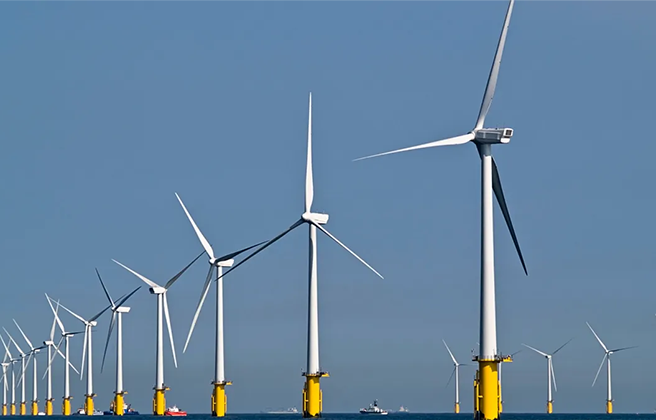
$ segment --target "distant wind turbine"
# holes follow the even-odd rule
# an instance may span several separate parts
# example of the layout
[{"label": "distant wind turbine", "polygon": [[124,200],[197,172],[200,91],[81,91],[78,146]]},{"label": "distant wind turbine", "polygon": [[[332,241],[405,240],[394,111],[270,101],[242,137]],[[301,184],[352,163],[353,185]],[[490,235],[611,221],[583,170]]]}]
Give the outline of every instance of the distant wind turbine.
[{"label": "distant wind turbine", "polygon": [[553,408],[552,387],[557,392],[557,387],[554,369],[553,366],[553,361],[552,359],[554,355],[569,343],[573,339],[571,339],[562,345],[552,353],[548,354],[526,344],[521,343],[524,346],[543,356],[547,359],[547,368],[548,372],[547,379],[547,406],[546,410],[547,414],[551,414],[553,412]]},{"label": "distant wind turbine", "polygon": [[448,381],[447,384],[448,385],[453,377],[455,377],[455,392],[454,413],[460,413],[459,389],[459,366],[469,366],[465,364],[458,363],[456,359],[445,341],[446,340],[442,340],[454,364],[454,368]]}]

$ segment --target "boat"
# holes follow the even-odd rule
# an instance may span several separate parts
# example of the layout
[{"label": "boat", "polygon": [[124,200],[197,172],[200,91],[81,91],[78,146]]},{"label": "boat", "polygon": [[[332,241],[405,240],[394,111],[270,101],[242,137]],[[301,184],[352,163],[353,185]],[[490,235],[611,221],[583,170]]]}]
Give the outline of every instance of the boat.
[{"label": "boat", "polygon": [[[123,415],[139,415],[139,412],[133,409],[132,410],[131,404],[129,404],[123,403],[123,407],[124,411],[123,410]],[[110,405],[110,409],[108,410],[103,412],[104,415],[114,415],[113,409],[114,407],[114,402],[112,401]]]},{"label": "boat", "polygon": [[175,404],[174,406],[167,408],[167,409],[164,413],[165,416],[187,416],[187,412],[179,409]]},{"label": "boat", "polygon": [[298,414],[299,412],[296,407],[290,407],[285,410],[273,411],[268,411],[262,413],[269,414]]},{"label": "boat", "polygon": [[[79,407],[75,413],[72,413],[72,415],[87,415],[83,407],[80,408]],[[104,412],[94,409],[92,414],[90,415],[104,415]]]},{"label": "boat", "polygon": [[406,407],[402,406],[401,406],[398,411],[398,413],[409,413],[409,411]]},{"label": "boat", "polygon": [[389,411],[381,409],[378,405],[378,400],[373,400],[375,401],[366,408],[361,408],[360,411],[361,414],[366,414],[383,415],[387,415]]}]

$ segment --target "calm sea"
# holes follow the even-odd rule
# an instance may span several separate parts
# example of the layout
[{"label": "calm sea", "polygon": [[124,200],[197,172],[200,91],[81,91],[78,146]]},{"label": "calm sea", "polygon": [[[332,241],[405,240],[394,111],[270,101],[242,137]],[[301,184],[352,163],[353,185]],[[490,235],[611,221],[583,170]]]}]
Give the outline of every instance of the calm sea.
[{"label": "calm sea", "polygon": [[[504,413],[501,418],[503,420],[608,420],[611,416],[613,420],[630,420],[643,419],[656,420],[656,414],[651,413],[641,414],[628,414],[618,413],[610,415],[604,414],[530,414]],[[392,413],[382,418],[398,420],[472,420],[474,416],[470,413],[455,414],[451,413],[439,413],[434,414],[422,413]],[[285,414],[281,415],[269,414],[230,414],[225,417],[226,420],[298,420],[303,418],[300,414]],[[378,416],[373,416],[349,413],[350,414],[324,413],[322,419],[329,420],[367,420],[382,419]],[[212,416],[201,414],[191,414],[186,417],[191,420],[212,420]],[[150,415],[140,415],[124,417],[126,419],[135,420],[154,417]],[[52,418],[63,418],[63,416],[52,416]]]}]

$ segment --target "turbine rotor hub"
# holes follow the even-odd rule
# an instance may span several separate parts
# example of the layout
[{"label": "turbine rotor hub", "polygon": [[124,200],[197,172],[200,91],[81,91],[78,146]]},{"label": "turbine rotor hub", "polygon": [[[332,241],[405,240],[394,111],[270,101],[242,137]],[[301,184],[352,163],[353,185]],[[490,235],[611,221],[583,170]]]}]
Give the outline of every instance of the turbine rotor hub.
[{"label": "turbine rotor hub", "polygon": [[301,217],[304,221],[314,223],[321,225],[327,224],[330,215],[326,214],[309,212],[304,212]]},{"label": "turbine rotor hub", "polygon": [[473,141],[480,144],[505,144],[509,143],[510,139],[513,135],[513,128],[481,128],[483,129],[474,130],[473,133],[475,137]]}]

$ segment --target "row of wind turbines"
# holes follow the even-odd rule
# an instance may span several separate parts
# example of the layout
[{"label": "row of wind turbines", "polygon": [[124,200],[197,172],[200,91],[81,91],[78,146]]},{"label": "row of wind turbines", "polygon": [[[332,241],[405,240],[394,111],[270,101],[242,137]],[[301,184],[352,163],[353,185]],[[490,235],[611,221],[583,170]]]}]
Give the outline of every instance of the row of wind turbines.
[{"label": "row of wind turbines", "polygon": [[[607,381],[606,413],[610,415],[613,411],[612,387],[611,372],[611,355],[615,353],[637,347],[638,346],[632,346],[612,349],[608,349],[604,342],[600,338],[589,323],[586,324],[602,348],[604,352],[601,362],[592,383],[593,388],[604,365],[606,363]],[[552,352],[548,353],[526,344],[522,343],[523,346],[544,357],[547,361],[547,393],[546,414],[553,414],[553,391],[557,391],[557,386],[553,362],[553,357],[574,339],[570,339]],[[445,341],[443,340],[444,345],[453,363],[454,367],[447,383],[447,387],[453,378],[455,378],[455,388],[454,413],[460,413],[459,370],[460,366],[470,366],[464,363],[459,363]],[[499,384],[501,384],[501,369],[499,369]],[[503,400],[500,393],[501,405]],[[517,354],[520,350],[512,354]]]}]

